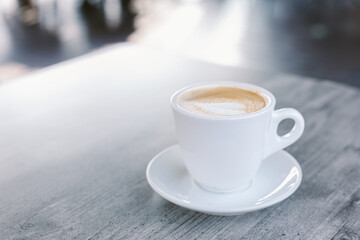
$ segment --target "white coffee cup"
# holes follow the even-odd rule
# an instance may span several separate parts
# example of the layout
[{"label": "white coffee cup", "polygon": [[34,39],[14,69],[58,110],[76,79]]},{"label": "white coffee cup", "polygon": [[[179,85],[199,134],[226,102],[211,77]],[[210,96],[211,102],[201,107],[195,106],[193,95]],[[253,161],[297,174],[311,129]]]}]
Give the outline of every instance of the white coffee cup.
[{"label": "white coffee cup", "polygon": [[[197,184],[205,189],[216,192],[231,192],[244,190],[249,187],[259,168],[263,159],[280,150],[290,145],[299,139],[303,132],[304,128],[304,120],[301,114],[297,110],[290,108],[285,108],[278,110],[274,110],[276,100],[272,93],[260,87],[250,84],[235,82],[218,82],[220,83],[201,84],[190,86],[177,91],[171,98],[171,104],[173,111],[178,137],[178,142],[182,151],[184,162],[188,171]],[[255,91],[261,95],[267,102],[264,108],[256,112],[240,116],[223,117],[215,116],[210,116],[193,113],[185,110],[179,106],[178,99],[184,92],[198,88],[217,86],[228,86]],[[285,119],[293,119],[295,124],[291,131],[282,136],[277,135],[278,124]]]}]

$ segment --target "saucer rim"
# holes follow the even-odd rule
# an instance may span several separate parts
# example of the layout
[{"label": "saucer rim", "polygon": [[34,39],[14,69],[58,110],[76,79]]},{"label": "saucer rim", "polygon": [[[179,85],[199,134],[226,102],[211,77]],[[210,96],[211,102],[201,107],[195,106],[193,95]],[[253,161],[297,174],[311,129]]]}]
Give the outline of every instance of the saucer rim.
[{"label": "saucer rim", "polygon": [[[151,167],[154,163],[159,157],[175,148],[180,146],[176,144],[171,146],[164,149],[153,157],[149,163],[146,169],[146,177],[149,184],[154,191],[162,197],[167,200],[179,206],[193,211],[216,215],[234,215],[256,211],[272,206],[288,198],[298,189],[301,184],[303,175],[301,167],[297,160],[289,153],[284,150],[280,150],[269,156],[280,153],[287,155],[287,156],[299,170],[299,179],[296,183],[296,185],[282,195],[269,202],[255,206],[238,208],[229,209],[215,208],[209,209],[199,206],[194,205],[183,201],[178,198],[172,196],[163,190],[155,184],[150,175],[150,171]],[[215,195],[222,194],[231,195],[236,193],[220,193],[212,192],[205,190],[201,190]]]}]

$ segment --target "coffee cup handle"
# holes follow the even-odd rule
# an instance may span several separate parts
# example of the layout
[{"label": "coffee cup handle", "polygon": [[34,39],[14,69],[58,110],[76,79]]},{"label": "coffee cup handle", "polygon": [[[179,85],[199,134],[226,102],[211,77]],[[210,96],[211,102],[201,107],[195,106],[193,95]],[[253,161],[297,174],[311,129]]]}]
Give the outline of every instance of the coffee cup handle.
[{"label": "coffee cup handle", "polygon": [[[294,109],[290,108],[285,108],[274,111],[273,110],[271,122],[269,127],[268,134],[265,145],[264,158],[269,156],[278,151],[283,149],[297,141],[303,133],[305,125],[304,119],[300,112]],[[286,119],[294,119],[295,123],[292,129],[286,134],[282,136],[278,136],[277,130],[280,122]]]}]

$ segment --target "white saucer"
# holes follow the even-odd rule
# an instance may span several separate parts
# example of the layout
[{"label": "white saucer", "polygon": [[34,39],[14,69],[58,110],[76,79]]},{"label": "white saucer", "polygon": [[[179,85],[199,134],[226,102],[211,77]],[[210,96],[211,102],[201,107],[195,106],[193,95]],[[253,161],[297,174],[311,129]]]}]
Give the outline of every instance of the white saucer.
[{"label": "white saucer", "polygon": [[169,201],[182,207],[192,210],[208,214],[217,215],[235,215],[258,210],[271,206],[282,201],[294,193],[301,183],[302,175],[301,168],[295,158],[285,151],[279,151],[263,161],[258,173],[247,190],[241,192],[227,193],[215,193],[207,191],[197,185],[189,175],[181,158],[180,149],[177,144],[162,151],[152,159],[147,168],[147,179],[150,185],[156,192]]}]

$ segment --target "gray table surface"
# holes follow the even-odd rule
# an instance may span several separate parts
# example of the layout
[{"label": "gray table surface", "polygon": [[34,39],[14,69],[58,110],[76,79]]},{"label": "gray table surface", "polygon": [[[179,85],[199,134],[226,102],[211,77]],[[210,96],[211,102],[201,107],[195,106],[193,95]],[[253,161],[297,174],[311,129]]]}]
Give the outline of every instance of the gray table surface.
[{"label": "gray table surface", "polygon": [[[35,73],[0,86],[0,239],[216,239],[359,239],[360,232],[360,90],[329,82],[282,74],[272,74],[214,65],[181,58],[146,48],[132,45],[123,45],[79,58]],[[145,169],[152,157],[165,148],[176,143],[176,134],[168,99],[174,91],[189,84],[216,80],[241,81],[255,83],[272,91],[278,99],[277,108],[294,107],[303,113],[306,123],[306,129],[302,138],[287,149],[299,162],[303,170],[303,182],[297,191],[285,201],[260,211],[232,217],[210,216],[181,208],[163,199],[150,188],[145,177]]]}]

